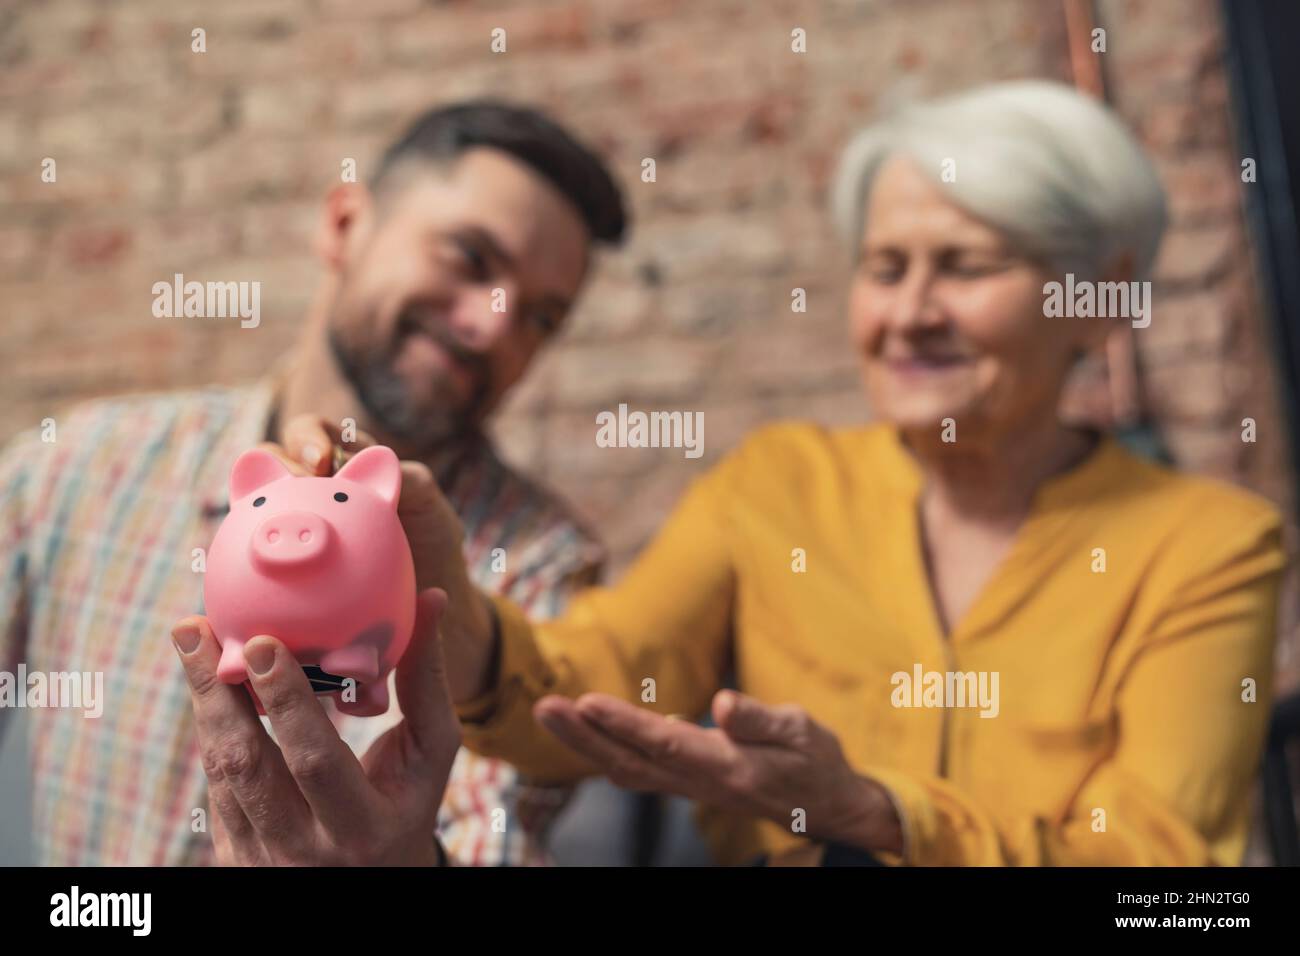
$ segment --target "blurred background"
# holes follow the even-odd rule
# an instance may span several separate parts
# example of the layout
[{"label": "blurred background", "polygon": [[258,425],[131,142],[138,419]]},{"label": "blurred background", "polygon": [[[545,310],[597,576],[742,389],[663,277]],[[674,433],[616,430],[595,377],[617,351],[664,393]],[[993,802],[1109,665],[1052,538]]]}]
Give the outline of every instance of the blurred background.
[{"label": "blurred background", "polygon": [[[832,237],[824,195],[837,153],[852,131],[896,104],[997,79],[1044,77],[1079,83],[1112,101],[1153,155],[1171,200],[1172,222],[1156,269],[1154,322],[1085,372],[1070,402],[1076,415],[1127,428],[1182,468],[1234,480],[1276,500],[1289,514],[1294,552],[1293,367],[1285,322],[1288,280],[1278,272],[1277,183],[1242,184],[1241,159],[1268,146],[1266,96],[1252,77],[1286,65],[1268,62],[1267,21],[1210,0],[782,0],[433,2],[429,0],[9,1],[0,10],[0,399],[0,440],[81,400],[121,392],[252,381],[292,344],[319,272],[310,244],[322,197],[350,156],[364,180],[383,146],[420,110],[440,101],[492,94],[541,105],[606,155],[623,183],[635,215],[629,244],[602,259],[567,330],[546,354],[495,425],[506,457],[562,493],[609,544],[615,576],[658,524],[685,485],[757,423],[786,416],[838,424],[869,419],[843,317],[847,258]],[[251,278],[262,282],[262,327],[154,319],[151,285],[177,271],[191,278]],[[563,826],[556,853],[563,862],[627,862],[646,808],[592,784]],[[595,413],[618,405],[705,412],[705,457],[689,461],[677,450],[599,450],[593,441]],[[21,862],[25,837],[18,733],[8,733],[0,763],[0,861]],[[680,806],[670,805],[656,842],[659,861],[701,860]],[[1300,679],[1294,577],[1287,585],[1279,657],[1283,688]],[[58,185],[40,181],[43,158],[57,158]],[[492,29],[507,30],[507,53],[490,52]],[[793,288],[807,290],[807,313],[790,311]],[[190,52],[193,28],[206,30],[207,53]],[[1258,442],[1240,441],[1244,417],[1257,421]],[[793,29],[806,30],[807,53],[791,53]],[[641,182],[642,159],[656,160],[656,182]],[[1095,27],[1105,29],[1105,53],[1088,49]]]}]

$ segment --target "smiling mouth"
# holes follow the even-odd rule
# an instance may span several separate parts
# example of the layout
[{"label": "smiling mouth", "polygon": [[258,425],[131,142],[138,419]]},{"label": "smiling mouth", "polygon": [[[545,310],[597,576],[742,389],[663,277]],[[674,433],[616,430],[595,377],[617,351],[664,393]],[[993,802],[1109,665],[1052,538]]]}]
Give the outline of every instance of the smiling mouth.
[{"label": "smiling mouth", "polygon": [[432,353],[429,357],[442,374],[454,381],[463,398],[468,401],[477,401],[486,387],[483,369],[479,363],[467,360],[454,345],[448,342],[434,329],[411,316],[404,316],[399,323],[399,349],[403,348],[405,343],[418,342],[420,349],[427,349]]},{"label": "smiling mouth", "polygon": [[462,382],[466,387],[471,389],[477,385],[477,377],[471,367],[464,362],[435,335],[422,328],[415,328],[409,334],[407,339],[422,342],[424,347],[430,350],[435,364],[442,367],[445,373],[451,374]]}]

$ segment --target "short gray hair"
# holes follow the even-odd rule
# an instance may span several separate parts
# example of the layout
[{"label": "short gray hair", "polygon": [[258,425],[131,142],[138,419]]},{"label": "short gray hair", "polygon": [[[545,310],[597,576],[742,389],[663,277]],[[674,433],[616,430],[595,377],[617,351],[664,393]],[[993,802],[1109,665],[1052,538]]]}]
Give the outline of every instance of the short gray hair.
[{"label": "short gray hair", "polygon": [[[989,85],[929,102],[910,105],[859,132],[844,149],[831,192],[832,211],[841,234],[855,254],[863,238],[865,212],[872,181],[887,157],[902,154],[920,165],[965,210],[1007,235],[1017,247],[1061,271],[1094,276],[1131,254],[1136,279],[1149,273],[1167,221],[1165,195],[1150,159],[1119,118],[1106,105],[1063,84],[1044,81],[1019,81]],[[955,161],[955,181],[943,182],[939,173],[948,159]]]}]

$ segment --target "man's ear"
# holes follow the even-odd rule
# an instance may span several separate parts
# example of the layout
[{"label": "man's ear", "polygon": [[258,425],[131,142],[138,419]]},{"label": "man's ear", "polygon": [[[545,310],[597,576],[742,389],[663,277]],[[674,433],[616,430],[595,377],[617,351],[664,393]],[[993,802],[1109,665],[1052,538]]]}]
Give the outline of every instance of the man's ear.
[{"label": "man's ear", "polygon": [[316,252],[330,271],[341,271],[349,257],[349,249],[363,241],[373,222],[375,201],[368,187],[361,183],[339,183],[332,187],[326,196],[314,243]]}]

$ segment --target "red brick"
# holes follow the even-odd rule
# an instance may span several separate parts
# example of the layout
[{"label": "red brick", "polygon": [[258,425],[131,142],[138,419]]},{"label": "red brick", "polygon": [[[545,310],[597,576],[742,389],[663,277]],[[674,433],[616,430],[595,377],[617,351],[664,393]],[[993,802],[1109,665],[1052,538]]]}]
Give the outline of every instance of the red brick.
[{"label": "red brick", "polygon": [[1231,266],[1244,238],[1231,229],[1219,224],[1197,228],[1171,228],[1164,239],[1153,270],[1153,278],[1164,287],[1208,284],[1223,274]]},{"label": "red brick", "polygon": [[1217,357],[1188,359],[1169,363],[1154,363],[1146,367],[1144,384],[1147,397],[1147,408],[1158,420],[1169,425],[1184,425],[1221,426],[1231,410],[1231,400],[1225,380],[1225,369]]},{"label": "red brick", "polygon": [[133,238],[132,231],[120,224],[91,225],[79,224],[70,226],[56,234],[53,245],[59,267],[75,271],[115,265],[129,251]]},{"label": "red brick", "polygon": [[1169,195],[1171,220],[1174,225],[1188,225],[1215,224],[1238,211],[1241,183],[1239,161],[1218,151],[1204,151],[1171,159],[1156,157],[1160,177]]},{"label": "red brick", "polygon": [[1162,286],[1153,286],[1151,323],[1146,329],[1135,329],[1133,333],[1138,351],[1147,361],[1156,362],[1168,361],[1180,356],[1206,357],[1221,354],[1235,325],[1233,302],[1229,289],[1223,288],[1191,293],[1166,292]]}]

